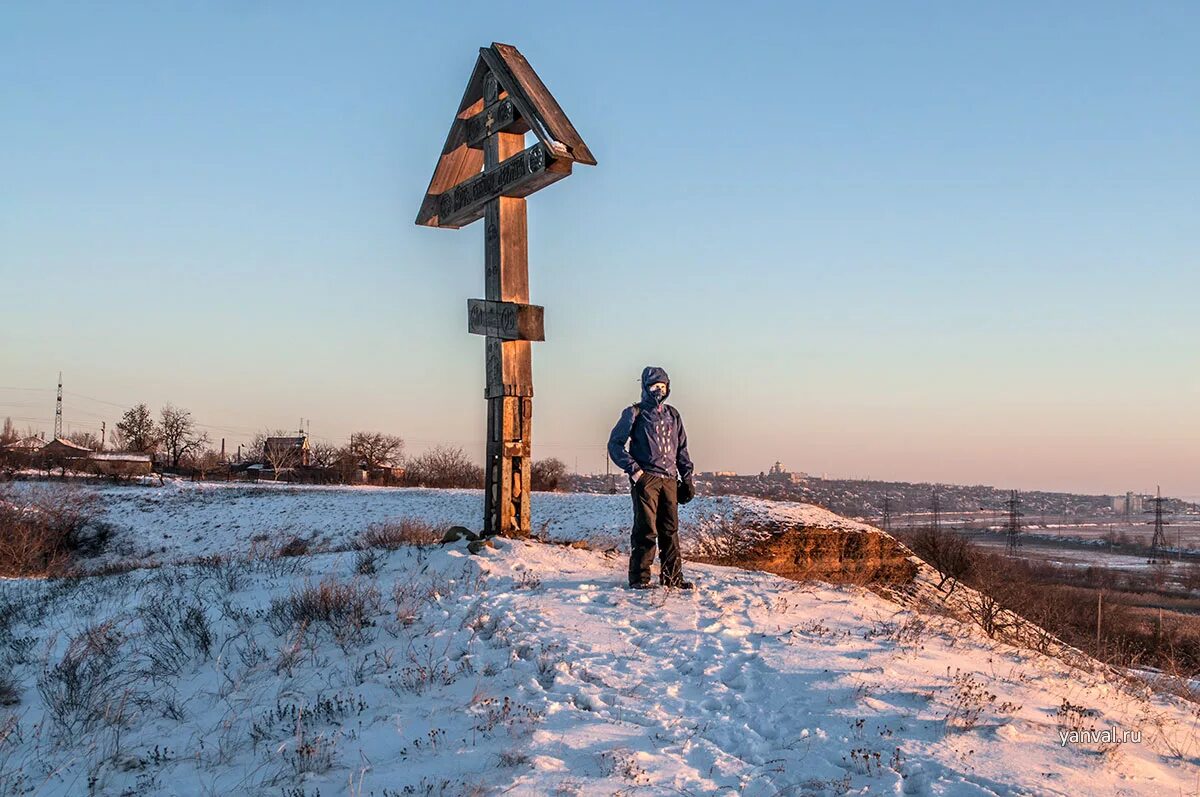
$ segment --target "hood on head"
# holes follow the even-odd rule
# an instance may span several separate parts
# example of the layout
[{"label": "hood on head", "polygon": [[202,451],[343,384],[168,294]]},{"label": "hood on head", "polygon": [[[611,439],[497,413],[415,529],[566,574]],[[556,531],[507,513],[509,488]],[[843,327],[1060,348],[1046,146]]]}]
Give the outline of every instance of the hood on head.
[{"label": "hood on head", "polygon": [[641,379],[642,391],[642,400],[645,402],[653,402],[654,398],[649,392],[649,386],[658,382],[663,382],[667,384],[667,394],[668,398],[670,394],[670,382],[669,377],[665,369],[655,366],[648,366],[643,370]]}]

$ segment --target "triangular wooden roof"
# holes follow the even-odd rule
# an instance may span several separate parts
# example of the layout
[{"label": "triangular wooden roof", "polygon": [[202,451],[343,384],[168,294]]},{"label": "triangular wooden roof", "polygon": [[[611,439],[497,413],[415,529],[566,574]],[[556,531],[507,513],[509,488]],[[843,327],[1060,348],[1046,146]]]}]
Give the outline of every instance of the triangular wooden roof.
[{"label": "triangular wooden roof", "polygon": [[595,166],[596,161],[584,141],[524,56],[513,45],[494,43],[489,47],[482,48],[458,109],[416,220],[417,225],[438,227],[438,196],[481,171],[483,167],[483,151],[467,146],[465,120],[483,110],[483,79],[487,71],[491,70],[522,118],[537,138],[550,152],[553,157]]}]

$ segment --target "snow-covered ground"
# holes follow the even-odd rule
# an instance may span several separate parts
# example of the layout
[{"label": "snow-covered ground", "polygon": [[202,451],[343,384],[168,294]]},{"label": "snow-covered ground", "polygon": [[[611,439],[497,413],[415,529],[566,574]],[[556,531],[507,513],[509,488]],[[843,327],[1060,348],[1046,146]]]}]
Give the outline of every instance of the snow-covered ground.
[{"label": "snow-covered ground", "polygon": [[[687,564],[701,591],[627,591],[624,554],[504,539],[474,557],[462,545],[172,565],[74,581],[0,581],[0,795],[254,795],[665,794],[1200,795],[1200,709],[1126,681],[1098,666],[1081,667],[989,640],[976,628],[855,587],[792,582],[762,573]],[[171,533],[179,554],[221,549],[273,528],[349,537],[376,518],[428,515],[439,523],[471,519],[478,495],[411,491],[217,491],[180,487],[117,500],[109,517],[130,535]],[[540,496],[537,510],[564,539],[623,522],[624,496]],[[823,510],[758,502],[751,509],[824,518]],[[372,508],[355,513],[336,493],[348,493]],[[308,502],[306,513],[288,511],[286,501]],[[1091,731],[1114,733],[1111,742],[1087,735]]]},{"label": "snow-covered ground", "polygon": [[[437,525],[462,525],[478,531],[482,518],[482,491],[359,487],[296,487],[279,484],[200,483],[177,481],[162,486],[81,487],[96,494],[100,502],[101,518],[114,532],[106,562],[120,557],[159,562],[249,551],[256,537],[284,538],[299,537],[315,547],[345,547],[369,525],[415,517]],[[611,495],[534,492],[532,510],[534,529],[539,535],[560,539],[590,539],[599,543],[626,547],[633,509],[628,494]],[[747,520],[780,520],[832,528],[867,529],[864,525],[811,505],[732,496],[702,497],[680,508],[681,523],[689,530],[705,519],[720,515],[736,515]],[[31,482],[21,486],[38,490],[44,486]]]}]

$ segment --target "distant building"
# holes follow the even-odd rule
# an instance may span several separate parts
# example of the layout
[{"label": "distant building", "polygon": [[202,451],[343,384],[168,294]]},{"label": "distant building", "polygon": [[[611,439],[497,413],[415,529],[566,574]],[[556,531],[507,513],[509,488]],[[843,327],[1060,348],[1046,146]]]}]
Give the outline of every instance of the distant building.
[{"label": "distant building", "polygon": [[792,473],[788,471],[782,462],[776,461],[767,473],[766,478],[772,480],[786,482],[794,484],[800,483],[806,478],[806,474],[800,473]]},{"label": "distant building", "polygon": [[62,438],[56,438],[40,448],[40,454],[45,458],[56,461],[75,458],[85,458],[91,453],[91,449]]},{"label": "distant building", "polygon": [[712,471],[708,472],[702,472],[699,474],[700,478],[729,478],[736,477],[738,474],[734,471]]},{"label": "distant building", "polygon": [[16,441],[6,445],[2,448],[8,452],[29,454],[39,452],[46,446],[46,442],[43,437],[34,435]]},{"label": "distant building", "polygon": [[264,442],[264,464],[279,469],[297,467],[307,467],[311,465],[311,451],[307,435],[301,434],[294,437],[268,437]]},{"label": "distant building", "polygon": [[118,477],[127,477],[149,475],[153,470],[152,458],[149,454],[126,452],[92,452],[87,458],[90,470],[98,475],[104,475]]},{"label": "distant building", "polygon": [[1131,515],[1141,513],[1144,507],[1144,501],[1143,496],[1134,494],[1133,492],[1128,492],[1123,496],[1119,496],[1111,498],[1111,506],[1114,512],[1126,515]]}]

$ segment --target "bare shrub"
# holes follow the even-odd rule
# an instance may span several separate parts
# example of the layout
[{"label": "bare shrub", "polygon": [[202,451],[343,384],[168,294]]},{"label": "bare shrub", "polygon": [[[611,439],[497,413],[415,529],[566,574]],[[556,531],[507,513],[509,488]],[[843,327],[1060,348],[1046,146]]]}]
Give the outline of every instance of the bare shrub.
[{"label": "bare shrub", "polygon": [[209,621],[203,607],[197,604],[182,605],[166,596],[152,596],[138,609],[143,631],[139,649],[146,662],[146,674],[153,679],[178,676],[194,658],[207,659],[211,653],[213,637]]},{"label": "bare shrub", "polygon": [[483,469],[474,463],[460,447],[438,446],[408,461],[404,480],[411,485],[438,488],[481,488],[483,484]]},{"label": "bare shrub", "polygon": [[129,710],[139,702],[134,689],[139,674],[124,665],[126,636],[110,621],[85,628],[70,641],[61,660],[52,666],[46,665],[36,680],[49,720],[64,739],[73,738],[78,732],[89,730],[101,722],[115,724],[123,723]]},{"label": "bare shrub", "polygon": [[726,512],[713,514],[702,518],[686,530],[694,540],[693,553],[697,556],[722,561],[736,561],[745,557],[756,542],[761,541],[765,534],[751,526],[741,514],[734,512]]},{"label": "bare shrub", "polygon": [[531,466],[530,473],[531,489],[537,491],[556,491],[567,473],[567,465],[557,458],[547,458],[535,461]]},{"label": "bare shrub", "polygon": [[358,548],[382,548],[392,550],[402,547],[435,545],[441,541],[444,533],[442,529],[428,522],[418,518],[403,518],[396,520],[372,524],[358,536],[355,542]]},{"label": "bare shrub", "polygon": [[363,549],[356,552],[354,568],[355,572],[360,575],[375,575],[378,571],[378,565],[379,555],[376,551],[369,549]]},{"label": "bare shrub", "polygon": [[20,692],[15,681],[14,676],[10,673],[0,672],[0,706],[7,707],[17,705],[20,701]]},{"label": "bare shrub", "polygon": [[1021,708],[1007,701],[996,706],[997,695],[988,691],[979,679],[971,673],[956,670],[952,675],[952,693],[949,708],[945,716],[946,726],[968,731],[976,726],[985,712],[994,708],[1001,713],[1011,713]]},{"label": "bare shrub", "polygon": [[274,599],[268,613],[268,621],[275,633],[282,634],[296,627],[316,628],[319,624],[325,626],[340,644],[366,640],[367,631],[373,624],[372,616],[381,610],[380,593],[373,584],[364,584],[357,581],[341,582],[331,576],[316,585],[307,583],[284,598]]},{"label": "bare shrub", "polygon": [[74,556],[97,554],[107,540],[108,529],[94,522],[96,515],[95,503],[91,494],[77,489],[59,488],[50,490],[18,491],[10,489],[0,492],[0,576],[25,576],[61,573],[68,569]]},{"label": "bare shrub", "polygon": [[428,583],[413,581],[397,582],[393,589],[393,598],[395,605],[395,618],[404,627],[411,625],[418,618],[425,603],[431,596],[432,591]]},{"label": "bare shrub", "polygon": [[903,536],[902,541],[910,547],[915,554],[935,569],[940,577],[938,589],[946,588],[948,593],[952,593],[957,585],[973,573],[975,558],[975,548],[966,538],[958,534],[930,528],[922,528]]},{"label": "bare shrub", "polygon": [[278,547],[278,556],[285,557],[289,557],[304,556],[310,552],[310,542],[298,536],[293,536]]}]

